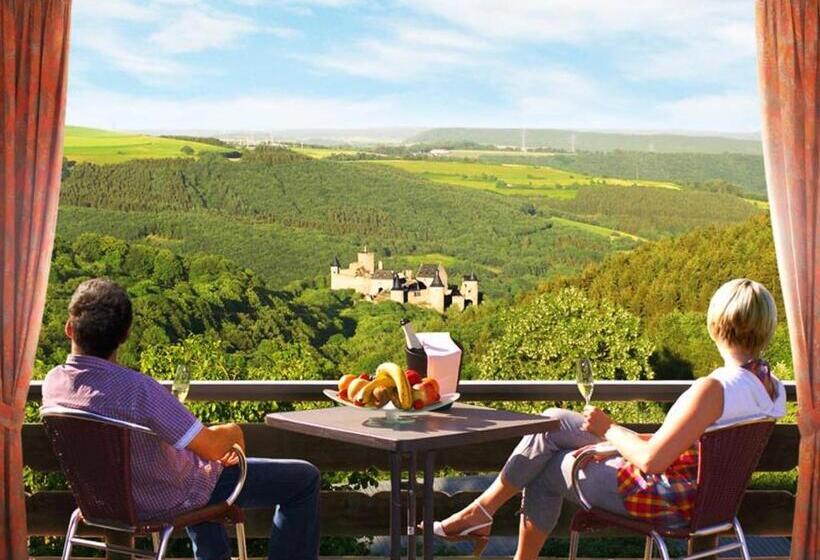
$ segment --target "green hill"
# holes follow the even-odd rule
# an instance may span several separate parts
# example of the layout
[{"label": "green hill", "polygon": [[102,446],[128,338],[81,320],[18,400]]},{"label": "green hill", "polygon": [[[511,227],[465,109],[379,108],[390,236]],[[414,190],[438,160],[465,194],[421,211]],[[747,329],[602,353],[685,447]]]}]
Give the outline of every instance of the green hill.
[{"label": "green hill", "polygon": [[[118,163],[134,159],[155,158],[190,157],[195,154],[226,151],[225,147],[193,141],[103,130],[76,126],[66,126],[64,138],[64,157],[71,161],[99,163]],[[187,153],[186,147],[190,148],[191,152]]]},{"label": "green hill", "polygon": [[[762,151],[761,142],[756,139],[747,139],[724,136],[671,134],[617,133],[529,128],[526,131],[526,145],[533,149],[542,148],[565,150],[602,151],[625,150],[657,152],[735,153],[760,155]],[[506,146],[522,146],[522,129],[486,128],[436,128],[419,133],[406,141],[410,143],[461,146],[469,143],[483,145]]]},{"label": "green hill", "polygon": [[570,278],[546,283],[541,289],[548,293],[567,286],[578,287],[594,301],[610,301],[641,317],[656,345],[652,366],[664,377],[682,378],[706,374],[721,363],[721,359],[707,333],[705,315],[711,295],[723,283],[733,278],[746,277],[763,283],[774,295],[779,311],[779,326],[767,356],[773,363],[782,363],[790,367],[790,352],[770,222],[767,215],[761,215],[741,223],[723,227],[701,228],[678,237],[643,245],[631,252],[611,255],[599,265],[590,267],[581,274]]},{"label": "green hill", "polygon": [[298,280],[326,279],[334,255],[348,263],[365,243],[377,251],[388,267],[412,266],[418,254],[441,254],[453,258],[452,277],[477,271],[487,293],[494,296],[515,293],[552,274],[566,274],[598,260],[615,247],[631,246],[628,240],[616,240],[553,221],[514,198],[437,184],[385,166],[367,166],[312,159],[284,150],[257,150],[238,163],[219,157],[132,161],[116,165],[77,164],[63,181],[59,232],[71,239],[86,231],[100,232],[131,240],[144,239],[185,252],[206,251],[227,256],[244,266],[251,266],[279,287]]}]

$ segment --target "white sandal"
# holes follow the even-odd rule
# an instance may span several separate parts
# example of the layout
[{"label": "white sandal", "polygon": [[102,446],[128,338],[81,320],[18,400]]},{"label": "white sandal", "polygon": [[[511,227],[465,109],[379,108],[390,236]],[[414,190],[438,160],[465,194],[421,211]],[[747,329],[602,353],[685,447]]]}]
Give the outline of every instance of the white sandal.
[{"label": "white sandal", "polygon": [[473,556],[479,558],[489,541],[489,535],[476,535],[475,532],[493,525],[493,517],[480,502],[476,501],[474,503],[489,521],[467,528],[455,535],[447,535],[441,522],[435,521],[433,525],[433,534],[439,537],[452,542],[459,541],[471,541],[474,543]]}]

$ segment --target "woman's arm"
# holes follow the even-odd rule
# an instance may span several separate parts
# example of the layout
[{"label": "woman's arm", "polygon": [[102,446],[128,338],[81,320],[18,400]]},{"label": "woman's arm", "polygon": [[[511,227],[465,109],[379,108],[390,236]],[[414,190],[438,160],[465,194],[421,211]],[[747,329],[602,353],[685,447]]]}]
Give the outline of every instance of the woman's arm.
[{"label": "woman's arm", "polygon": [[719,382],[708,377],[697,380],[689,391],[685,392],[680,398],[657,432],[647,439],[613,422],[606,414],[594,407],[586,407],[584,413],[586,419],[582,428],[604,438],[615,446],[622,456],[646,473],[662,473],[677,459],[680,454],[693,445],[709,426],[721,416],[723,409],[723,389]]}]

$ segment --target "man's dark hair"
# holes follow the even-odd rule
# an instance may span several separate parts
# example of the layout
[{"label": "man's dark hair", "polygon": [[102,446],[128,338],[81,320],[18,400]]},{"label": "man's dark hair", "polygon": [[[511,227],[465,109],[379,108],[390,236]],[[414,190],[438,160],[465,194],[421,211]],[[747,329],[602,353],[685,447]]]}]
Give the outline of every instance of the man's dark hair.
[{"label": "man's dark hair", "polygon": [[68,310],[73,332],[73,340],[83,353],[107,359],[127,337],[133,318],[132,304],[126,291],[119,285],[105,278],[96,278],[85,281],[78,286],[71,298]]}]

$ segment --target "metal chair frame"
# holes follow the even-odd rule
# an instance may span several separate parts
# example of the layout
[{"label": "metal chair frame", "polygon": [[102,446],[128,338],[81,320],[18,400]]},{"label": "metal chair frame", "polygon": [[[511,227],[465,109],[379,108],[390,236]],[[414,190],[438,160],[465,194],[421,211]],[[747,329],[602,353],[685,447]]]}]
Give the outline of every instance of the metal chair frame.
[{"label": "metal chair frame", "polygon": [[[743,560],[750,560],[750,555],[744,533],[738,519],[735,517],[730,521],[688,532],[689,546],[689,553],[679,560],[696,560],[710,556],[716,556],[725,552],[740,549]],[[601,444],[581,452],[574,461],[572,471],[572,481],[581,506],[584,510],[589,511],[593,507],[581,490],[579,475],[583,467],[589,460],[612,457],[619,454],[610,444]],[[736,542],[697,552],[692,552],[692,538],[720,534],[729,531],[733,531]],[[662,559],[671,560],[663,535],[652,529],[646,536],[644,556],[644,560],[651,560],[655,544]],[[775,420],[769,417],[756,417],[727,425],[713,426],[706,430],[704,434],[731,429],[750,424],[765,423],[775,424]],[[569,560],[576,560],[580,536],[579,531],[572,530],[570,534],[569,551]]]},{"label": "metal chair frame", "polygon": [[[97,520],[91,521],[83,516],[80,508],[76,508],[70,516],[61,560],[70,560],[73,546],[77,545],[95,549],[157,560],[162,560],[166,553],[168,544],[174,532],[174,526],[166,523],[160,531],[151,533],[153,546],[153,551],[144,550],[75,536],[81,523],[97,528],[135,534],[137,533],[137,527],[110,521]],[[63,407],[41,407],[40,412],[41,419],[56,418],[70,418],[84,421],[95,422],[157,437],[156,433],[144,426],[85,411]],[[247,477],[247,460],[242,448],[235,444],[232,448],[237,455],[240,474],[235,487],[225,502],[229,506],[234,504],[242,490]],[[244,523],[235,523],[239,560],[247,560],[247,550]]]}]

